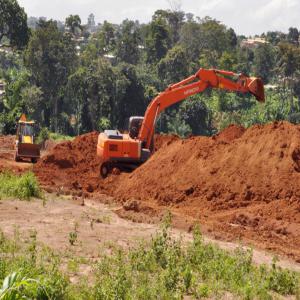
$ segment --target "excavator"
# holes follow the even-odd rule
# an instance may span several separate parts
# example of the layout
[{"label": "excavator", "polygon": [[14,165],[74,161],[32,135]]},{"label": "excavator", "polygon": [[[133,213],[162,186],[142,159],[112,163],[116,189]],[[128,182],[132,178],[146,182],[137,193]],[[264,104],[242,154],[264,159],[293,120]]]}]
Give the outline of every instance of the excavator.
[{"label": "excavator", "polygon": [[22,158],[26,158],[31,160],[32,163],[36,163],[37,161],[40,157],[40,147],[39,145],[34,143],[35,135],[34,130],[35,132],[35,122],[33,121],[28,121],[25,114],[22,114],[17,124],[16,142],[15,147],[15,161],[17,162],[21,161]]},{"label": "excavator", "polygon": [[153,142],[156,120],[161,112],[170,106],[198,93],[200,93],[210,88],[214,88],[241,93],[250,93],[260,102],[265,102],[264,87],[261,78],[249,77],[243,74],[238,74],[228,71],[213,69],[206,69],[200,68],[195,74],[177,83],[171,85],[164,91],[151,101],[146,110],[144,117],[134,116],[129,119],[129,123],[128,134],[123,134],[116,130],[106,130],[98,135],[97,154],[101,159],[100,174],[105,179],[115,167],[122,171],[129,171],[136,168],[149,159],[153,151]]}]

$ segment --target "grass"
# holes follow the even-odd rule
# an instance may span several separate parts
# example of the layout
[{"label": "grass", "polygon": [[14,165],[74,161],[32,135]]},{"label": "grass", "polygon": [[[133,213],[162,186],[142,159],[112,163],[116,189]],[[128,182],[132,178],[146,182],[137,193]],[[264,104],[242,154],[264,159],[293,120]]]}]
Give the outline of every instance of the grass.
[{"label": "grass", "polygon": [[22,200],[28,200],[32,197],[41,197],[41,190],[39,186],[38,182],[35,176],[32,172],[27,172],[21,175],[16,175],[10,172],[0,173],[0,199],[12,197],[13,198],[18,198]]},{"label": "grass", "polygon": [[66,141],[70,141],[74,139],[74,137],[64,135],[57,133],[51,132],[45,127],[41,129],[37,137],[36,142],[39,144],[44,142],[49,139],[58,142]]},{"label": "grass", "polygon": [[[83,276],[77,283],[71,283],[69,273],[78,272],[81,261],[71,256],[68,262],[62,262],[62,254],[57,254],[47,248],[38,249],[36,232],[32,231],[26,244],[22,243],[17,230],[13,239],[8,239],[0,233],[0,285],[7,285],[9,275],[15,288],[8,290],[18,292],[19,298],[3,298],[0,289],[0,299],[18,299],[22,296],[31,299],[145,299],[181,299],[188,294],[193,300],[207,297],[220,298],[226,293],[232,294],[234,299],[272,299],[279,295],[295,295],[299,300],[299,274],[279,268],[275,260],[271,267],[263,266],[257,266],[252,263],[252,252],[243,250],[239,248],[233,253],[229,253],[211,244],[205,244],[198,228],[194,232],[194,239],[188,244],[183,244],[181,240],[172,238],[168,225],[164,224],[150,242],[145,242],[126,251],[115,246],[111,255],[104,256],[95,262],[88,261],[93,270],[89,277]],[[62,267],[63,263],[68,267]]]},{"label": "grass", "polygon": [[50,132],[49,135],[49,139],[59,142],[62,141],[71,141],[75,138],[70,136],[64,135],[57,133]]}]

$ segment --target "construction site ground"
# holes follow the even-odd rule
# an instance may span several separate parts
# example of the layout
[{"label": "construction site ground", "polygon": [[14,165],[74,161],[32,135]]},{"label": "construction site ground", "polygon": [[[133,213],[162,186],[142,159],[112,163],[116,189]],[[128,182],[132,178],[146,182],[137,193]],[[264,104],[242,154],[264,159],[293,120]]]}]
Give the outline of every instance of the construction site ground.
[{"label": "construction site ground", "polygon": [[120,174],[116,171],[105,180],[99,178],[99,168],[100,162],[95,153],[98,133],[94,132],[80,136],[71,141],[61,143],[55,146],[51,144],[42,155],[41,159],[35,166],[27,162],[15,163],[13,159],[13,136],[0,137],[0,171],[10,169],[18,174],[31,169],[36,175],[47,194],[46,210],[41,200],[26,202],[2,200],[0,206],[0,229],[12,234],[12,224],[16,224],[22,230],[35,228],[41,241],[59,249],[63,249],[68,246],[68,234],[77,221],[79,225],[79,238],[81,242],[78,251],[91,257],[95,256],[102,243],[113,242],[125,247],[142,238],[147,238],[153,234],[166,211],[170,211],[173,217],[173,225],[178,231],[174,234],[184,234],[185,238],[190,238],[190,232],[195,224],[200,224],[202,231],[207,238],[216,241],[223,247],[233,248],[241,244],[254,247],[254,261],[259,262],[270,262],[274,255],[280,255],[285,266],[299,270],[300,254],[300,127],[284,122],[252,127],[246,130],[237,126],[231,126],[215,137],[192,137],[182,140],[175,136],[156,136],[156,151],[150,160],[132,173],[124,173]]}]

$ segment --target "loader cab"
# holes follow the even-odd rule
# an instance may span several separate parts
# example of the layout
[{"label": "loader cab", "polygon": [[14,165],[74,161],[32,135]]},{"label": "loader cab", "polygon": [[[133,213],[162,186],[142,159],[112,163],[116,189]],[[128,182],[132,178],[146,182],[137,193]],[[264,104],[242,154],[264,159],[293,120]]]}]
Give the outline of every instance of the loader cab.
[{"label": "loader cab", "polygon": [[138,116],[132,116],[134,117],[130,117],[129,122],[128,130],[130,138],[134,139],[137,138],[141,127],[144,119],[144,117]]},{"label": "loader cab", "polygon": [[17,132],[17,136],[20,143],[31,143],[32,145],[35,135],[35,123],[33,122],[20,122],[18,123]]}]

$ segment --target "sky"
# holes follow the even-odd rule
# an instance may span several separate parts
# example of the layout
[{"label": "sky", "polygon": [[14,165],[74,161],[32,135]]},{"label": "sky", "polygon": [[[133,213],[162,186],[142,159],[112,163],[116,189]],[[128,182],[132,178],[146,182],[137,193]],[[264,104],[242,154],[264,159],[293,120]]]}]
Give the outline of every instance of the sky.
[{"label": "sky", "polygon": [[174,6],[179,7],[184,11],[192,13],[196,16],[202,17],[209,16],[215,18],[225,24],[226,26],[231,27],[239,34],[252,35],[275,30],[287,32],[289,27],[295,27],[300,28],[300,0],[195,0],[96,0],[19,0],[20,5],[25,8],[28,16],[42,16],[64,21],[69,14],[76,14],[80,15],[83,24],[86,23],[87,17],[91,12],[95,15],[96,23],[101,23],[105,20],[115,23],[119,23],[126,18],[143,22],[149,22],[155,10],[160,9],[167,9]]}]

